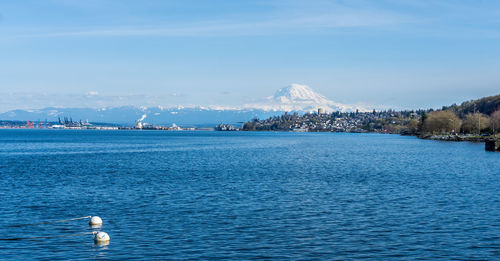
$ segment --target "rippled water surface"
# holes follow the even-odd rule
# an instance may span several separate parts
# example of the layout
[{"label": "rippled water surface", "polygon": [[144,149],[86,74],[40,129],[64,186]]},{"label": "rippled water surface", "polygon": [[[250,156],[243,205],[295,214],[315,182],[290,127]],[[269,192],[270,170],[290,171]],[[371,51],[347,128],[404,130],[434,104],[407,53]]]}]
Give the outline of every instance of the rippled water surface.
[{"label": "rippled water surface", "polygon": [[63,235],[91,232],[86,219],[34,226],[8,227],[13,225],[92,215],[101,216],[105,223],[101,229],[111,235],[109,246],[95,246],[91,235],[8,241],[0,241],[0,259],[196,259],[231,260],[254,259],[390,259],[495,259],[500,255],[500,153],[485,152],[483,144],[439,142],[394,135],[313,133],[181,132],[140,131],[8,130],[0,130],[0,234],[3,239]]}]

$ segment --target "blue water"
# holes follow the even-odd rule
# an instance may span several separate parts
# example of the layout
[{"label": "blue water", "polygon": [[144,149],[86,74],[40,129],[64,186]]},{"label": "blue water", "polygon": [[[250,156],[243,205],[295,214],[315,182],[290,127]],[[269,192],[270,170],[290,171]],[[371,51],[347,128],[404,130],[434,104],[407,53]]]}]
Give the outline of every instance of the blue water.
[{"label": "blue water", "polygon": [[93,231],[84,220],[20,227],[7,226],[98,214],[105,221],[102,230],[111,235],[109,246],[94,245],[91,235],[0,242],[0,259],[16,260],[29,259],[188,259],[192,260],[299,259],[305,260],[360,259],[497,259],[500,253],[500,153],[484,152],[484,144],[440,142],[394,135],[315,133],[187,132],[135,131],[0,130],[0,238],[13,238],[62,235]]}]

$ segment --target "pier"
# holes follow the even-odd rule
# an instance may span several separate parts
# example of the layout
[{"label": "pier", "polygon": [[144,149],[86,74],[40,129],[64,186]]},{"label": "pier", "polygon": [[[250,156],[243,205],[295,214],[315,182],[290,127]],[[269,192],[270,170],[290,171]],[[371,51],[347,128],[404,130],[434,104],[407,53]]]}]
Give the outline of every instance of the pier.
[{"label": "pier", "polygon": [[485,150],[488,151],[500,151],[500,140],[495,139],[485,140]]}]

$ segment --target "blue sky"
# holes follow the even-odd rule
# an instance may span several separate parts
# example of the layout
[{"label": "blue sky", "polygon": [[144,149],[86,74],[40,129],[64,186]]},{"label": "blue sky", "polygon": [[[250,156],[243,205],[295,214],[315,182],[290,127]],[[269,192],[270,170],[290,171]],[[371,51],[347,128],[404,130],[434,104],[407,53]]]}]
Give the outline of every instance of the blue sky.
[{"label": "blue sky", "polygon": [[283,1],[279,0],[253,1],[207,1],[181,0],[177,1],[69,0],[0,1],[0,112],[17,108],[40,108],[48,106],[79,107],[97,107],[126,105],[239,105],[272,95],[276,90],[292,83],[305,84],[335,101],[346,103],[363,103],[374,107],[413,108],[437,107],[484,96],[500,94],[500,1],[428,1],[424,0],[348,1]]}]

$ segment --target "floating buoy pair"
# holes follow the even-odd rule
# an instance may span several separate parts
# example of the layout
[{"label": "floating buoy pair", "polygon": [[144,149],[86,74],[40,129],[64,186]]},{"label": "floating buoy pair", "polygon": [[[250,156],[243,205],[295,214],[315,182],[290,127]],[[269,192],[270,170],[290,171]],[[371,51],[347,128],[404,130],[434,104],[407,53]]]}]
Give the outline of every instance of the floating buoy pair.
[{"label": "floating buoy pair", "polygon": [[[62,237],[73,236],[87,235],[94,234],[94,242],[99,245],[105,245],[109,244],[110,238],[108,234],[104,232],[100,231],[95,231],[93,232],[89,232],[76,234],[62,235],[53,235],[37,237],[10,238],[0,238],[0,241],[23,240],[43,239],[48,238]],[[97,216],[84,216],[86,217],[81,217],[59,220],[54,220],[35,223],[27,224],[11,225],[7,227],[19,227],[40,225],[77,220],[86,219],[90,218],[89,225],[93,228],[100,228],[103,222],[101,218]]]},{"label": "floating buoy pair", "polygon": [[[104,232],[100,231],[102,232],[97,232],[94,237],[94,241],[99,244],[106,243],[110,241],[110,238],[108,234]],[[103,223],[101,218],[97,216],[92,216],[89,222],[89,225],[92,227],[98,227],[102,226],[102,222]]]}]

